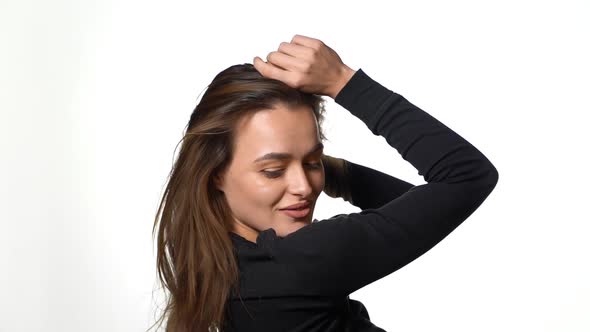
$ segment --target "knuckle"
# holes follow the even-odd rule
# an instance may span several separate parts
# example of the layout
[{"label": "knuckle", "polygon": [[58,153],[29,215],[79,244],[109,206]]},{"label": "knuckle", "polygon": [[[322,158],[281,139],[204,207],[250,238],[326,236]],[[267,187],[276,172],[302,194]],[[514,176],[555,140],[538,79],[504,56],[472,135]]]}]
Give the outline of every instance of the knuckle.
[{"label": "knuckle", "polygon": [[301,66],[302,71],[305,72],[309,72],[311,69],[311,63],[309,62],[304,62]]},{"label": "knuckle", "polygon": [[303,80],[302,76],[298,75],[294,77],[291,82],[293,87],[298,89],[299,88],[303,85]]}]

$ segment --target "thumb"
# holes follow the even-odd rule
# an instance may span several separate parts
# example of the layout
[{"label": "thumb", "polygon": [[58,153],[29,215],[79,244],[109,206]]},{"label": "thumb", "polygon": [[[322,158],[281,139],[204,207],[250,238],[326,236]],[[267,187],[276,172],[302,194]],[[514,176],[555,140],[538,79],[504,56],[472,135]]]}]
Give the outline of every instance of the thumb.
[{"label": "thumb", "polygon": [[281,80],[283,77],[282,73],[279,69],[279,68],[269,62],[266,62],[261,58],[257,56],[253,58],[253,64],[254,66],[261,75],[267,78],[269,78]]},{"label": "thumb", "polygon": [[291,74],[287,71],[275,65],[270,62],[266,62],[259,57],[257,55],[253,60],[253,65],[261,75],[267,78],[279,80],[283,82],[292,87],[295,87],[289,83],[291,78]]},{"label": "thumb", "polygon": [[266,72],[266,67],[269,65],[263,61],[260,57],[256,56],[255,56],[253,60],[253,64],[255,68],[258,71],[264,76],[264,72]]}]

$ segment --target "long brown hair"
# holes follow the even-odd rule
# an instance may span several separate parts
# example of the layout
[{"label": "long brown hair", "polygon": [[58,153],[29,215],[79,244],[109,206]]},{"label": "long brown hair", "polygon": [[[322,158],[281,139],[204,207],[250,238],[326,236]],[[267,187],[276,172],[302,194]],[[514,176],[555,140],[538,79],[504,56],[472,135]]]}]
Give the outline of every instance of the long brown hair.
[{"label": "long brown hair", "polygon": [[239,119],[258,110],[270,109],[278,103],[293,106],[307,105],[312,109],[318,122],[321,141],[325,139],[321,125],[324,118],[324,100],[319,95],[304,93],[280,81],[263,77],[250,63],[230,66],[216,75],[192,113],[185,132],[179,154],[168,177],[167,185],[157,211],[152,232],[152,238],[158,228],[157,245],[157,266],[158,278],[169,294],[162,315],[152,327],[167,318],[166,331],[209,331],[210,326],[223,330],[227,312],[226,304],[231,294],[238,294],[238,266],[232,242],[229,233],[234,221],[224,194],[216,188],[212,179],[229,165],[232,156],[234,132]]}]

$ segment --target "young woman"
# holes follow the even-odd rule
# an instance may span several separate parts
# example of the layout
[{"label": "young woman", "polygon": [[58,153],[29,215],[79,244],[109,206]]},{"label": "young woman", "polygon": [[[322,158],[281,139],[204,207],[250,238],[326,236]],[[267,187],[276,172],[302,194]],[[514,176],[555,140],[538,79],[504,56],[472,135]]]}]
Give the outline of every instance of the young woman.
[{"label": "young woman", "polygon": [[[282,43],[277,51],[269,54],[266,62],[256,57],[253,64],[234,65],[220,72],[213,80],[192,114],[156,217],[154,231],[158,230],[157,268],[159,277],[170,295],[162,319],[167,316],[167,331],[384,331],[371,323],[363,303],[349,299],[349,294],[401,268],[436,245],[474,212],[493,190],[498,180],[498,172],[489,160],[475,147],[448,127],[398,94],[376,82],[360,69],[356,71],[345,65],[333,50],[317,39],[296,35],[290,43]],[[417,186],[370,168],[324,154],[322,125],[324,106],[321,95],[327,96],[364,122],[373,135],[381,135],[403,158],[414,166],[427,183]],[[341,197],[362,210],[358,213],[337,214],[326,220],[312,219],[316,201],[322,190],[332,197]]]}]

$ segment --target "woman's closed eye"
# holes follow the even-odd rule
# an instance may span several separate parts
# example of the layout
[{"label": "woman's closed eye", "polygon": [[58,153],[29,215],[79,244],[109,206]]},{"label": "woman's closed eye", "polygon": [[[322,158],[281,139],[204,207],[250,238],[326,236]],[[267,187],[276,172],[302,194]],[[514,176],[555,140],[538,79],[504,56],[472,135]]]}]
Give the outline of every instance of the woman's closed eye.
[{"label": "woman's closed eye", "polygon": [[[285,169],[266,169],[261,171],[266,177],[271,178],[276,178],[283,174],[284,170]],[[316,163],[307,163],[306,166],[313,170],[318,170],[322,168],[322,164],[323,163],[320,162]]]}]

